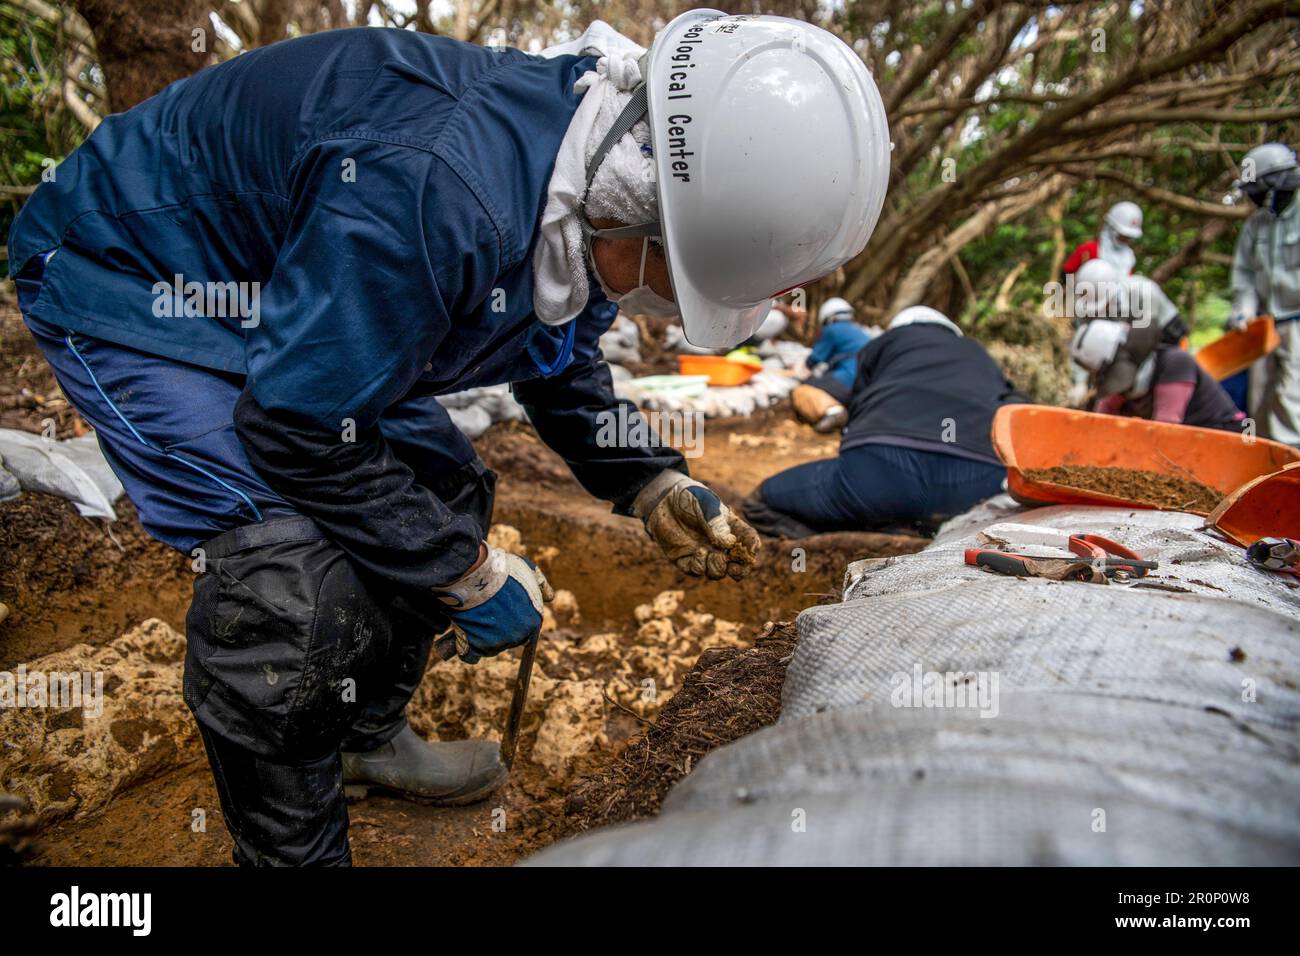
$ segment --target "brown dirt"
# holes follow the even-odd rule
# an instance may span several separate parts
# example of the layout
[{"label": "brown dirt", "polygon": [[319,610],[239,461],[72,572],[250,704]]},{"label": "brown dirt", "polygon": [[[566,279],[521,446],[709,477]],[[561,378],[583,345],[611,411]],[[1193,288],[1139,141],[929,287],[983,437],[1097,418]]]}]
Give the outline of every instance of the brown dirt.
[{"label": "brown dirt", "polygon": [[770,725],[779,717],[783,683],[798,635],[792,623],[768,626],[749,649],[717,648],[704,651],[682,687],[643,734],[629,744],[607,768],[583,782],[566,800],[561,831],[566,836],[606,824],[629,821],[656,814],[669,789],[692,770],[699,759],[718,747]]},{"label": "brown dirt", "polygon": [[133,505],[124,497],[115,505],[120,520],[113,523],[81,517],[70,503],[57,497],[30,493],[0,505],[0,599],[9,607],[11,615],[0,624],[0,669],[11,669],[18,664],[79,643],[104,644],[148,617],[158,617],[182,631],[193,577],[183,556],[149,537],[137,521]]},{"label": "brown dirt", "polygon": [[86,433],[86,426],[59,389],[52,371],[44,359],[12,302],[0,301],[0,427],[17,429],[37,433],[47,430],[46,421],[53,421],[54,435],[61,438],[72,437]]},{"label": "brown dirt", "polygon": [[1219,491],[1192,479],[1152,472],[1120,468],[1088,466],[1060,466],[1055,468],[1026,471],[1025,476],[1032,481],[1043,481],[1096,492],[1158,508],[1208,514],[1224,496]]}]

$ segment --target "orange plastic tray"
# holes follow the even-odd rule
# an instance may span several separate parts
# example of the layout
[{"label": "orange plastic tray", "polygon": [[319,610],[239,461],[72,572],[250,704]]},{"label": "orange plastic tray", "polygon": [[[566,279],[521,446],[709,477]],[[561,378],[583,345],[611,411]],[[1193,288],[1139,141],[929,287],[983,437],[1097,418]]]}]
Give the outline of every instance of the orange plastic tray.
[{"label": "orange plastic tray", "polygon": [[723,356],[699,355],[678,355],[679,373],[685,375],[708,375],[710,385],[721,386],[734,386],[746,384],[761,368],[750,364],[733,361]]},{"label": "orange plastic tray", "polygon": [[1285,466],[1282,470],[1257,478],[1239,488],[1221,502],[1210,515],[1208,523],[1217,528],[1237,544],[1246,547],[1263,537],[1287,537],[1300,540],[1300,463]]},{"label": "orange plastic tray", "polygon": [[1255,318],[1243,326],[1225,333],[1219,338],[1198,350],[1194,357],[1204,370],[1217,380],[1222,381],[1250,367],[1254,362],[1275,350],[1280,344],[1280,337],[1276,330],[1273,317],[1264,316]]},{"label": "orange plastic tray", "polygon": [[1227,495],[1253,479],[1271,473],[1300,460],[1300,451],[1283,444],[1262,439],[1249,442],[1230,432],[1045,406],[1009,405],[1001,408],[993,420],[992,437],[994,449],[1008,468],[1008,489],[1015,497],[1026,502],[1133,506],[1147,509],[1150,505],[1053,482],[1031,481],[1023,472],[1070,465],[1132,469],[1193,478]]}]

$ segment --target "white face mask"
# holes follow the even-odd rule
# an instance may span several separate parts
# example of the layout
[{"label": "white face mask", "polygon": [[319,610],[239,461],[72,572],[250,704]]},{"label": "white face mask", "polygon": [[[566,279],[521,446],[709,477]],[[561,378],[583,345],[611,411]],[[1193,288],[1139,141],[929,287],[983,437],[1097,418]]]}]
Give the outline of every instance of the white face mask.
[{"label": "white face mask", "polygon": [[632,315],[645,315],[658,318],[676,318],[680,314],[677,304],[658,295],[645,281],[645,271],[650,239],[644,236],[637,286],[628,292],[620,294],[612,291],[595,266],[594,253],[590,255],[592,270],[607,298],[619,307],[622,312]]}]

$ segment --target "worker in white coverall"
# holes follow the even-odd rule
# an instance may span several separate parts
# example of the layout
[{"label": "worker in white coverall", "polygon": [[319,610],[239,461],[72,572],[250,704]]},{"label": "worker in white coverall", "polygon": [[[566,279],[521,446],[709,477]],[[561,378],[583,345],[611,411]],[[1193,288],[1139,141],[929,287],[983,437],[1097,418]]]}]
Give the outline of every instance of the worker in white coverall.
[{"label": "worker in white coverall", "polygon": [[1300,259],[1300,204],[1293,201],[1300,178],[1295,151],[1280,143],[1268,143],[1252,149],[1244,158],[1238,186],[1258,208],[1245,223],[1237,239],[1231,278],[1233,305],[1231,328],[1259,315],[1273,316],[1282,345],[1252,370],[1250,409],[1260,436],[1300,447],[1300,321]]}]

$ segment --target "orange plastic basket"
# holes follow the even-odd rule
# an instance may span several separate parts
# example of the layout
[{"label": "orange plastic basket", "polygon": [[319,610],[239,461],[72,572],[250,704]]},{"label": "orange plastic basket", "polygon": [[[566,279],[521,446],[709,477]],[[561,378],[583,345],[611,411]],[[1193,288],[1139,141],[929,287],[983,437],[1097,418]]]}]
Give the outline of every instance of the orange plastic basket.
[{"label": "orange plastic basket", "polygon": [[1198,350],[1194,357],[1204,370],[1217,380],[1222,381],[1250,367],[1254,362],[1275,350],[1280,344],[1280,337],[1271,316],[1257,317],[1243,326],[1227,332],[1219,338]]},{"label": "orange plastic basket", "polygon": [[1088,504],[1150,508],[1155,506],[1063,484],[1031,480],[1023,473],[1063,466],[1086,466],[1137,470],[1186,478],[1192,478],[1227,495],[1256,478],[1271,473],[1300,460],[1300,450],[1262,438],[1249,442],[1231,432],[1046,406],[1010,405],[1000,408],[993,421],[992,438],[994,449],[1008,468],[1008,490],[1021,501],[1032,503]]},{"label": "orange plastic basket", "polygon": [[723,356],[701,355],[678,355],[679,373],[685,375],[708,375],[710,385],[721,386],[735,386],[747,383],[762,368],[751,364],[733,361]]},{"label": "orange plastic basket", "polygon": [[1246,547],[1263,537],[1287,537],[1300,540],[1300,462],[1270,474],[1259,477],[1237,489],[1220,503],[1209,516],[1208,523],[1218,529],[1237,544]]}]

